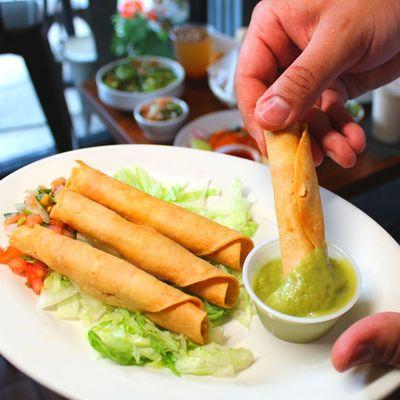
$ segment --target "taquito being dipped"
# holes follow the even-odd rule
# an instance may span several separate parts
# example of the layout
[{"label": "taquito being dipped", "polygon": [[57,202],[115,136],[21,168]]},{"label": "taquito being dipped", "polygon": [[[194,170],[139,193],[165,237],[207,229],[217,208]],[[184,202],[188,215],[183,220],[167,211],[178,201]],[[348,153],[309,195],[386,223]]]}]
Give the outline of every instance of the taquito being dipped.
[{"label": "taquito being dipped", "polygon": [[268,154],[274,192],[275,207],[279,231],[283,271],[286,277],[313,249],[325,247],[324,222],[317,177],[313,161],[309,136],[306,125],[297,123],[286,130],[277,132],[265,132],[265,137],[268,148]]},{"label": "taquito being dipped", "polygon": [[22,226],[17,228],[13,233],[10,239],[10,244],[24,253],[43,262],[56,271],[68,277],[73,281],[84,291],[96,298],[113,306],[126,308],[132,311],[140,311],[150,319],[161,326],[175,332],[184,334],[193,341],[200,344],[205,344],[208,328],[208,319],[201,302],[198,298],[190,296],[162,282],[126,261],[95,248],[86,243],[60,235],[36,224],[33,228]]},{"label": "taquito being dipped", "polygon": [[239,282],[234,276],[223,272],[165,236],[148,227],[132,223],[113,211],[67,188],[63,190],[58,197],[56,206],[52,209],[51,217],[62,221],[90,239],[94,239],[117,251],[123,257],[138,267],[155,276],[194,293],[210,302],[222,307],[229,308],[234,306],[237,300],[239,292]]},{"label": "taquito being dipped", "polygon": [[311,151],[310,140],[306,125],[297,123],[286,130],[265,133],[274,192],[276,216],[278,223],[281,253],[281,260],[277,259],[271,261],[258,272],[253,284],[257,296],[271,307],[286,314],[304,317],[313,317],[337,310],[350,299],[355,289],[354,271],[347,264],[337,260],[328,260],[324,232],[324,223],[319,188]]},{"label": "taquito being dipped", "polygon": [[70,189],[116,212],[125,218],[135,223],[148,226],[168,237],[200,257],[204,256],[237,270],[241,270],[245,258],[253,247],[252,240],[237,232],[178,206],[158,199],[124,183],[118,181],[87,165],[82,162],[78,162],[80,166],[73,169],[67,185]]}]

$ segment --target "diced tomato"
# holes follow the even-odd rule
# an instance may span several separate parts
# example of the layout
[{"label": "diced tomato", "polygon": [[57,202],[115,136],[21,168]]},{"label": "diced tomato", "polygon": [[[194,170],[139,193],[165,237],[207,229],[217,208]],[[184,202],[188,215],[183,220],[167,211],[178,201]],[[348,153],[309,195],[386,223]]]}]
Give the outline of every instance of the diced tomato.
[{"label": "diced tomato", "polygon": [[20,275],[24,276],[26,272],[27,267],[29,264],[21,257],[17,257],[12,259],[7,263],[12,271],[17,274]]},{"label": "diced tomato", "polygon": [[53,225],[58,226],[64,229],[66,226],[67,225],[63,222],[59,220],[57,220],[51,219],[50,221],[50,225]]},{"label": "diced tomato", "polygon": [[66,183],[66,179],[64,177],[60,177],[60,178],[55,179],[51,184],[52,189],[54,189],[60,186],[64,186]]},{"label": "diced tomato", "polygon": [[0,247],[0,263],[8,264],[7,263],[12,259],[21,256],[23,253],[16,248],[12,246],[10,246],[2,250]]},{"label": "diced tomato", "polygon": [[63,235],[71,238],[75,238],[75,236],[74,232],[72,232],[68,229],[64,229],[63,231]]},{"label": "diced tomato", "polygon": [[34,263],[27,263],[26,270],[26,276],[28,280],[29,281],[30,281],[35,278],[39,278],[43,279],[47,276],[48,270],[47,266],[43,263],[41,261],[37,261]]},{"label": "diced tomato", "polygon": [[57,225],[49,225],[49,227],[48,228],[56,233],[61,234],[63,234],[64,229],[61,227]]},{"label": "diced tomato", "polygon": [[41,216],[36,214],[33,214],[26,216],[26,220],[25,225],[32,227],[36,224],[42,224],[43,220]]},{"label": "diced tomato", "polygon": [[44,285],[44,280],[38,277],[31,278],[33,279],[28,280],[28,282],[35,294],[39,295]]},{"label": "diced tomato", "polygon": [[36,261],[34,265],[35,265],[36,269],[36,276],[40,277],[40,278],[44,279],[47,277],[48,271],[48,267],[44,263],[40,261]]},{"label": "diced tomato", "polygon": [[21,218],[26,217],[26,215],[22,213],[16,213],[18,214],[14,214],[6,218],[4,222],[4,226],[10,225],[18,222]]}]

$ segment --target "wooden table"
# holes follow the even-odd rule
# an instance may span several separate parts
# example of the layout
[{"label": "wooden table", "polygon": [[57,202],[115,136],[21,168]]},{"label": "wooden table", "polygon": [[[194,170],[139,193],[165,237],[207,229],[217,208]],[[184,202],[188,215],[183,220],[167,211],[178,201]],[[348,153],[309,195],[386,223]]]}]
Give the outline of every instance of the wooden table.
[{"label": "wooden table", "polygon": [[[374,155],[367,145],[366,151],[358,157],[356,165],[350,169],[343,169],[328,158],[318,169],[319,183],[324,187],[344,197],[350,197],[356,194],[364,192],[383,182],[400,175],[400,157],[396,156],[384,158]],[[89,80],[82,85],[81,90],[93,110],[100,118],[118,143],[151,143],[145,136],[134,120],[132,114],[116,110],[102,103],[98,96],[95,80]],[[182,98],[188,103],[190,110],[189,121],[201,115],[211,112],[226,109],[226,107],[215,98],[205,83],[188,85]]]}]

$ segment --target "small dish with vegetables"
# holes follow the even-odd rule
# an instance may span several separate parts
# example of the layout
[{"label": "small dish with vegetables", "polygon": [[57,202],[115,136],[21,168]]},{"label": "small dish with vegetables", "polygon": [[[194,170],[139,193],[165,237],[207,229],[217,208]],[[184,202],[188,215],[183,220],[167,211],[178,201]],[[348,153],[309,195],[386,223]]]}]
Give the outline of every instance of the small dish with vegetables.
[{"label": "small dish with vegetables", "polygon": [[112,62],[100,68],[96,75],[96,81],[100,99],[105,103],[115,108],[126,111],[131,111],[140,100],[161,96],[178,96],[182,93],[185,74],[181,65],[175,61],[164,57],[142,56],[143,57],[126,58]]},{"label": "small dish with vegetables", "polygon": [[142,129],[146,137],[155,142],[160,143],[167,143],[173,140],[177,132],[183,125],[189,113],[189,108],[186,102],[175,97],[160,97],[150,100],[144,100],[137,105],[134,110],[134,117],[138,124]]}]

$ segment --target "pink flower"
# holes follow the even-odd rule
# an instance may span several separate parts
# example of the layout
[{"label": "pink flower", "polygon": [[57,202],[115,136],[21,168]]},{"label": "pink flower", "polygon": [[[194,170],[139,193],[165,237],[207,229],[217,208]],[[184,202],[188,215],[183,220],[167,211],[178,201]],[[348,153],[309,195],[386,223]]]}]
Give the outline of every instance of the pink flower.
[{"label": "pink flower", "polygon": [[127,0],[122,3],[123,4],[119,7],[119,11],[122,17],[126,18],[130,18],[134,17],[137,12],[142,13],[143,11],[143,7],[141,1],[137,0]]}]

